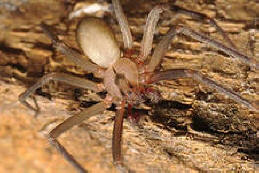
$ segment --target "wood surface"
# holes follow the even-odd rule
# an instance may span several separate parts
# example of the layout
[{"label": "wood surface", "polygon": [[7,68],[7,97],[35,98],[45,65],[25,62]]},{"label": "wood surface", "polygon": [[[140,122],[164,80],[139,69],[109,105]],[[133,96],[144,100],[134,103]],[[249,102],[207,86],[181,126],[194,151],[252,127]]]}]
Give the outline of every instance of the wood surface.
[{"label": "wood surface", "polygon": [[[57,29],[59,37],[72,47],[80,51],[75,40],[75,29],[80,17],[69,21],[68,17],[74,9],[96,1],[52,0],[22,0],[0,1],[0,131],[0,172],[22,172],[62,173],[75,171],[54,148],[49,145],[46,137],[47,133],[66,118],[103,99],[91,91],[74,88],[61,83],[51,82],[37,91],[36,98],[41,109],[40,115],[35,119],[33,112],[18,102],[18,96],[45,74],[52,72],[62,72],[99,81],[83,71],[70,62],[61,54],[52,48],[50,40],[43,34],[39,24],[43,22]],[[254,172],[259,169],[258,159],[259,143],[259,115],[238,104],[213,90],[190,79],[181,79],[173,81],[164,81],[152,86],[162,92],[162,101],[158,104],[141,105],[137,111],[142,115],[138,124],[132,124],[125,118],[123,136],[123,150],[125,164],[137,172],[188,172],[213,171]],[[184,8],[203,13],[216,20],[221,27],[227,32],[240,51],[258,60],[259,52],[258,15],[258,2],[251,0],[190,0],[173,2],[168,0],[124,0],[122,4],[129,21],[134,40],[134,49],[139,50],[145,19],[148,13],[155,5],[160,3],[175,4]],[[172,43],[171,48],[162,62],[162,69],[187,68],[198,70],[208,77],[237,92],[254,104],[258,106],[259,97],[258,92],[258,71],[251,69],[240,62],[233,60],[223,53],[204,44],[183,36],[179,36]],[[113,123],[115,109],[110,109],[94,117],[65,133],[59,138],[61,142],[89,172],[115,172],[112,162],[111,144]],[[173,25],[182,24],[218,40],[223,40],[213,27],[204,22],[198,21],[182,15],[176,18],[173,11],[162,15],[155,37],[154,48],[165,32]],[[105,21],[111,25],[121,46],[122,40],[114,14],[100,12],[91,15],[103,17]],[[107,2],[97,1],[107,5]]]}]

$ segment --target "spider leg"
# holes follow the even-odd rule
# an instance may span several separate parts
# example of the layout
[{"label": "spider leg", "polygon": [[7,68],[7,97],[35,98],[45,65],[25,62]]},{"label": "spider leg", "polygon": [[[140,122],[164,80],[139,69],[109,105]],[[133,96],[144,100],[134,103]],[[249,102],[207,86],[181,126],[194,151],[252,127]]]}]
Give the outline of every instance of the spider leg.
[{"label": "spider leg", "polygon": [[87,172],[75,159],[65,148],[62,144],[61,145],[57,139],[60,135],[74,126],[77,125],[81,124],[84,120],[88,119],[93,116],[97,114],[101,113],[105,111],[107,107],[109,107],[111,103],[109,102],[100,102],[89,108],[88,108],[80,113],[80,114],[72,116],[67,119],[52,130],[49,134],[49,140],[50,144],[56,148],[60,154],[62,154],[66,160],[76,168],[80,173],[84,173]]},{"label": "spider leg", "polygon": [[119,172],[135,172],[131,170],[127,167],[127,166],[123,164],[122,145],[122,141],[123,123],[123,119],[125,110],[124,105],[125,107],[125,101],[122,101],[117,109],[114,122],[113,134],[112,141],[112,148],[113,162]]},{"label": "spider leg", "polygon": [[189,36],[198,41],[203,42],[225,53],[230,56],[238,59],[249,66],[254,67],[257,69],[259,68],[259,65],[254,62],[252,57],[248,57],[247,55],[243,54],[235,49],[227,47],[221,43],[212,39],[211,39],[205,35],[198,33],[189,28],[183,27],[180,27],[176,28],[176,34],[181,33],[187,36]]},{"label": "spider leg", "polygon": [[255,60],[248,56],[241,53],[235,49],[227,47],[221,43],[210,38],[200,33],[198,33],[189,28],[188,28],[181,26],[176,26],[178,27],[173,27],[169,30],[167,34],[159,43],[156,47],[152,56],[149,62],[146,66],[145,69],[150,72],[154,71],[155,69],[159,64],[161,60],[161,59],[165,54],[171,41],[175,36],[179,34],[183,34],[201,42],[205,43],[219,50],[224,52],[226,54],[239,60],[248,65],[257,69],[259,69],[259,65],[257,64],[256,64]]},{"label": "spider leg", "polygon": [[202,13],[197,12],[185,9],[175,5],[171,6],[170,5],[170,10],[175,11],[177,13],[179,13],[187,15],[193,18],[194,19],[198,20],[202,22],[203,21],[207,21],[211,26],[215,27],[218,32],[222,35],[225,40],[232,48],[237,49],[233,42],[230,39],[225,31],[219,26],[215,20]]},{"label": "spider leg", "polygon": [[144,70],[149,72],[153,72],[158,65],[159,65],[161,60],[164,56],[167,51],[172,39],[173,39],[174,35],[170,33],[174,32],[173,31],[169,31],[166,36],[163,37],[161,41],[157,44],[155,48],[152,56],[150,60],[146,66],[145,68],[144,66]]},{"label": "spider leg", "polygon": [[160,15],[163,11],[167,9],[167,6],[163,5],[157,5],[150,11],[146,20],[146,24],[144,30],[144,32],[141,44],[140,53],[140,57],[139,57],[142,62],[144,62],[147,57],[150,53],[152,48],[152,44],[155,31],[155,28],[158,22]]},{"label": "spider leg", "polygon": [[114,122],[113,134],[112,143],[112,149],[113,161],[115,165],[117,165],[122,164],[123,160],[121,152],[122,137],[123,125],[123,118],[125,110],[124,107],[125,103],[124,100],[121,104],[121,106],[117,108],[116,114]]},{"label": "spider leg", "polygon": [[127,49],[131,49],[133,45],[132,37],[128,22],[126,17],[125,16],[119,0],[112,0],[112,2],[116,17],[120,26],[122,34],[124,44],[124,48]]},{"label": "spider leg", "polygon": [[64,158],[74,167],[79,171],[77,172],[83,173],[87,173],[88,171],[83,168],[74,158],[65,148],[62,144],[60,144],[58,140],[54,139],[49,139],[50,144],[56,148],[61,155],[63,155]]},{"label": "spider leg", "polygon": [[146,75],[146,83],[155,83],[161,80],[169,80],[183,78],[192,78],[192,79],[218,91],[219,92],[228,96],[235,101],[245,106],[251,110],[254,111],[259,111],[256,107],[253,106],[250,102],[243,98],[237,93],[230,89],[226,88],[223,86],[206,77],[197,71],[193,70],[179,69],[171,69],[173,70],[168,70],[164,71],[151,73],[142,75]]},{"label": "spider leg", "polygon": [[204,14],[185,9],[182,8],[174,5],[169,7],[170,6],[164,5],[156,5],[150,12],[146,20],[146,25],[145,25],[143,38],[141,43],[140,54],[140,61],[144,62],[147,57],[150,53],[152,48],[153,37],[155,32],[155,28],[158,22],[161,13],[170,9],[171,10],[177,12],[175,13],[179,13],[187,15],[197,20],[202,21],[206,20],[211,25],[216,28],[216,29],[223,37],[229,44],[231,47],[236,49],[236,47],[225,32],[224,31],[217,23],[214,19],[211,18]]},{"label": "spider leg", "polygon": [[26,100],[31,94],[35,92],[36,89],[40,87],[46,83],[51,80],[64,82],[65,83],[78,87],[92,90],[98,92],[102,91],[104,88],[105,87],[101,84],[98,84],[89,80],[76,77],[67,74],[61,73],[51,73],[44,76],[36,83],[19,96],[19,101],[26,106],[31,109],[37,112],[39,111],[39,108],[37,104],[36,100],[34,100],[36,108],[35,108],[26,101]]},{"label": "spider leg", "polygon": [[101,77],[103,76],[103,69],[101,69],[98,65],[94,64],[84,57],[72,49],[67,46],[66,44],[59,40],[57,36],[52,32],[50,27],[43,23],[42,22],[41,27],[44,32],[51,40],[54,47],[59,51],[65,55],[69,60],[73,62],[78,66],[87,71],[87,72],[94,73],[96,76]]}]

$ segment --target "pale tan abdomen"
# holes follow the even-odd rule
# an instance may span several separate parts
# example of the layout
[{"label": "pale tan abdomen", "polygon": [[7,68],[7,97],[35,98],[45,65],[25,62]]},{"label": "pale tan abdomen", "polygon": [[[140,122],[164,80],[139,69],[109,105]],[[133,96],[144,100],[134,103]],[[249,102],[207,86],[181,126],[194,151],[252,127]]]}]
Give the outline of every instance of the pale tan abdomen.
[{"label": "pale tan abdomen", "polygon": [[105,22],[100,19],[96,18],[86,18],[82,20],[77,29],[77,40],[85,55],[86,55],[95,63],[102,67],[107,68],[115,63],[116,60],[120,58],[120,50],[118,46],[114,36],[111,30],[107,25]]}]

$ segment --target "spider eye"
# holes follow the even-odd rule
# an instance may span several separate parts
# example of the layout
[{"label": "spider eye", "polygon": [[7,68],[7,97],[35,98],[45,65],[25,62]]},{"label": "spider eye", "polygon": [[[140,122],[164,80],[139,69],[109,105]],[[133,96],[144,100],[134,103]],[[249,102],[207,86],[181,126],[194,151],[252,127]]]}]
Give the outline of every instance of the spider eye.
[{"label": "spider eye", "polygon": [[76,34],[77,40],[85,55],[86,55],[95,63],[102,67],[107,68],[112,65],[116,62],[116,60],[120,58],[120,50],[113,33],[111,29],[105,22],[100,19],[96,18],[84,18],[80,23],[77,28],[77,32]]}]

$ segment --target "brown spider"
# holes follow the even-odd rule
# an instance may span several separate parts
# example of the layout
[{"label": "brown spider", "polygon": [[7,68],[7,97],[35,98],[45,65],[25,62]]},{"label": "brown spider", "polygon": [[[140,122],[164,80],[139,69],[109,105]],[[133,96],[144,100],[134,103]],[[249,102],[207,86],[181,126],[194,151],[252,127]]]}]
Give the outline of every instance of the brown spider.
[{"label": "brown spider", "polygon": [[[40,26],[52,41],[54,47],[77,65],[90,73],[93,73],[96,77],[103,78],[103,84],[61,73],[53,73],[47,74],[25,92],[20,95],[19,100],[28,107],[38,112],[39,109],[34,99],[36,109],[25,100],[36,90],[50,80],[55,80],[64,82],[74,86],[92,90],[96,92],[107,91],[107,95],[104,101],[96,104],[91,107],[84,110],[78,115],[71,116],[52,130],[49,135],[49,141],[79,172],[87,172],[67,151],[57,140],[58,136],[72,127],[81,123],[92,116],[101,113],[111,106],[112,102],[117,105],[117,109],[114,124],[112,143],[112,152],[114,164],[118,167],[122,168],[123,160],[121,152],[121,148],[123,121],[124,107],[127,105],[133,106],[141,103],[148,99],[154,102],[158,102],[160,94],[149,88],[148,85],[163,80],[169,80],[181,78],[191,78],[228,96],[237,102],[252,110],[258,111],[252,104],[230,89],[228,89],[205,77],[197,71],[188,69],[177,69],[161,71],[158,67],[172,40],[178,34],[183,34],[197,40],[205,43],[213,47],[222,51],[226,54],[241,61],[249,66],[254,67],[258,70],[258,66],[252,59],[236,50],[234,45],[223,30],[217,24],[214,20],[201,13],[191,11],[175,6],[170,7],[163,5],[156,6],[148,15],[141,44],[140,55],[136,58],[132,58],[131,53],[133,41],[127,20],[122,10],[119,0],[112,0],[113,5],[116,16],[121,29],[124,45],[124,54],[121,58],[121,53],[111,29],[101,19],[93,18],[86,18],[81,21],[77,28],[77,40],[85,55],[89,57],[88,59],[74,51],[61,41],[52,33],[50,28],[44,24]],[[157,45],[152,56],[149,56],[152,48],[153,37],[160,13],[170,10],[185,14],[202,21],[205,20],[216,28],[230,45],[229,48],[217,41],[213,40],[202,34],[196,32],[191,29],[181,26],[172,27]]]}]

